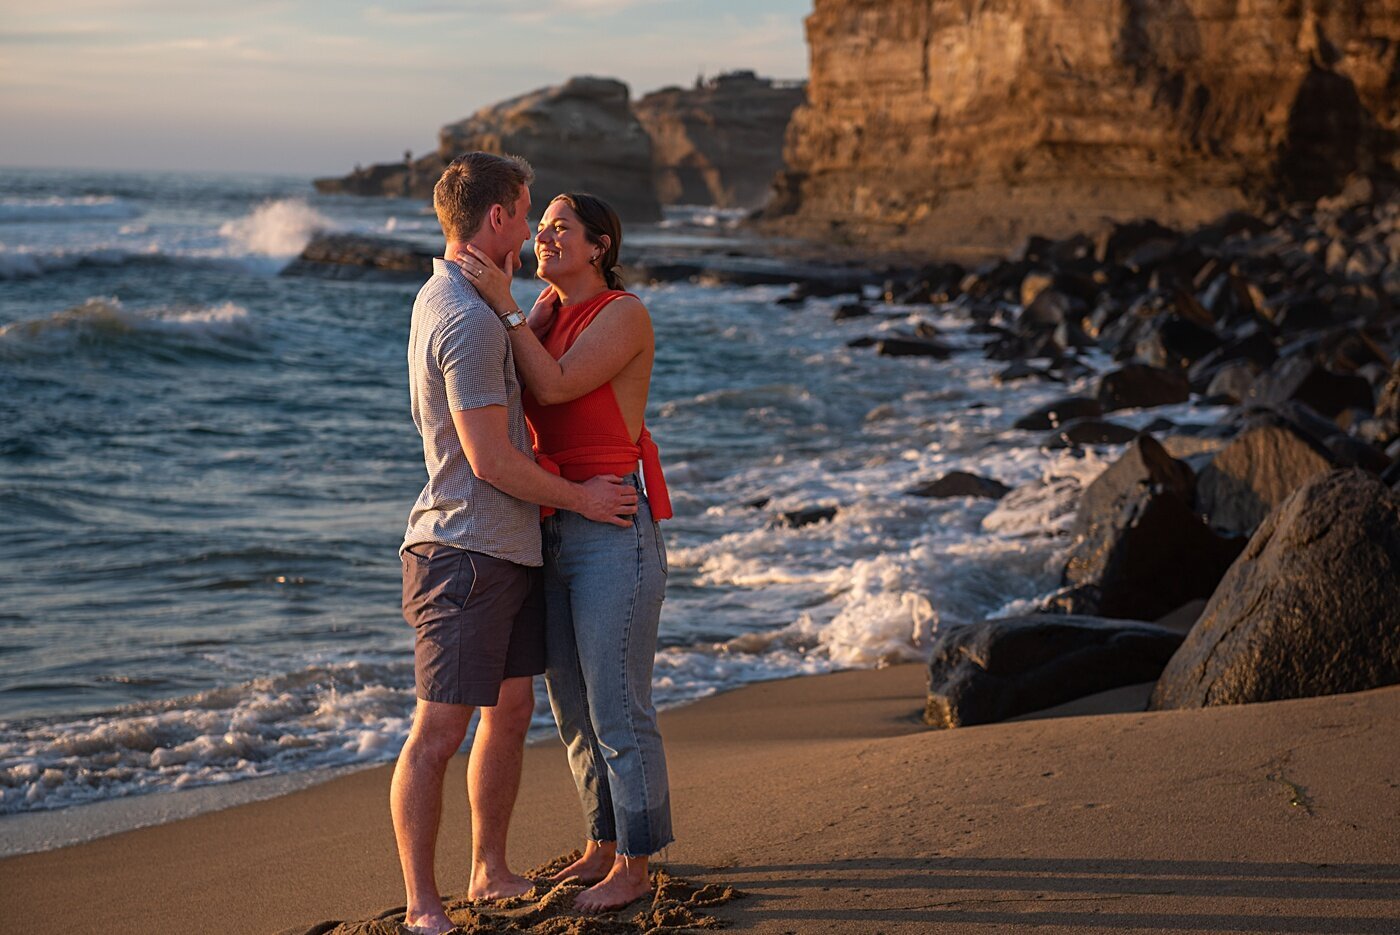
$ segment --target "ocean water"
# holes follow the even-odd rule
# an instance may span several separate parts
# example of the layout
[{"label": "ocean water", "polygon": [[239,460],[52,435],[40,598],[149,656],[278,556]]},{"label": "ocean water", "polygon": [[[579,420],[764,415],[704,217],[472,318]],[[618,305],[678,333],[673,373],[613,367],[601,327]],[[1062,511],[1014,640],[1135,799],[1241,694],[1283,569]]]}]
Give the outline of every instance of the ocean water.
[{"label": "ocean water", "polygon": [[[114,798],[392,759],[405,737],[412,709],[412,632],[399,617],[397,545],[425,472],[407,405],[405,346],[414,285],[333,282],[276,275],[318,229],[388,233],[435,242],[438,226],[422,202],[321,197],[301,178],[0,170],[0,815],[47,810]],[[1010,428],[1017,416],[1078,386],[997,382],[959,308],[878,308],[878,317],[832,322],[833,299],[795,310],[774,304],[785,287],[709,287],[683,283],[637,288],[655,319],[658,347],[649,423],[663,451],[677,516],[664,526],[672,566],[654,689],[662,707],[685,703],[747,682],[923,658],[935,630],[1024,609],[1054,588],[1077,492],[1113,459],[1111,447],[1077,455],[1041,450],[1039,435]],[[881,358],[846,341],[924,321],[961,350],[949,361]],[[627,237],[652,245],[743,237],[725,214],[691,209]],[[907,497],[906,487],[960,468],[993,477],[1017,489],[1003,501]],[[835,520],[794,530],[773,522],[783,509],[838,505]],[[547,737],[551,724],[541,702],[535,734]],[[1187,412],[1125,413],[1128,422]]]}]

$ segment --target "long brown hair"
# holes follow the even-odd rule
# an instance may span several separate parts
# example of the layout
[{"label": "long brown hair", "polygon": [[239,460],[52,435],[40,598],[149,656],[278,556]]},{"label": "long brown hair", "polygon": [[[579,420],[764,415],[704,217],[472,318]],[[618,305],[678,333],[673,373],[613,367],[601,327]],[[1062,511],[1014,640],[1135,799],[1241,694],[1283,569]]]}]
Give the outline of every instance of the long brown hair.
[{"label": "long brown hair", "polygon": [[[566,192],[556,196],[550,203],[562,201],[570,207],[582,222],[588,241],[604,248],[597,264],[609,289],[623,290],[624,283],[618,263],[622,234],[620,219],[614,209],[605,201],[591,194],[580,192]],[[603,239],[604,234],[609,239],[605,248]]]}]

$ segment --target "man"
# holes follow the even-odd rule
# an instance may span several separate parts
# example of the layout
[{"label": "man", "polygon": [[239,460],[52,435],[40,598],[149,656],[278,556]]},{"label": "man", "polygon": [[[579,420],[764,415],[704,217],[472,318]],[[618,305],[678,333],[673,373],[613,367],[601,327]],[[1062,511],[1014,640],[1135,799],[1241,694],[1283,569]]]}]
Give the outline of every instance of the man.
[{"label": "man", "polygon": [[416,932],[437,935],[453,928],[442,907],[433,869],[446,766],[463,741],[474,707],[482,712],[469,759],[467,785],[472,817],[473,854],[468,897],[498,899],[529,892],[532,882],[512,872],[505,861],[507,828],[519,784],[524,739],[533,712],[533,676],[544,671],[543,609],[538,587],[541,552],[538,504],[579,512],[592,520],[627,526],[636,510],[636,490],[608,476],[577,485],[546,472],[533,461],[507,329],[522,325],[520,314],[498,318],[452,261],[469,243],[512,271],[529,230],[531,168],[522,159],[477,152],[453,160],[435,186],[434,205],[446,239],[445,258],[434,258],[434,272],[415,300],[408,351],[412,415],[421,436],[429,479],[413,508],[401,551],[404,616],[416,629],[415,661],[417,704],[413,727],[396,765],[391,791],[391,809],[407,893],[406,925]]}]

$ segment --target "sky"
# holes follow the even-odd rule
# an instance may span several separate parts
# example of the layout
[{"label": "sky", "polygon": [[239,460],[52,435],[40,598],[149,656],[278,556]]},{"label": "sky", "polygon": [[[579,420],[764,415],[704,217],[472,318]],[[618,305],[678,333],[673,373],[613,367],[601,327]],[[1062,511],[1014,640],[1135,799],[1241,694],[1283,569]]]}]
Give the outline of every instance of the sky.
[{"label": "sky", "polygon": [[636,97],[668,84],[692,85],[697,75],[746,68],[776,78],[805,78],[808,64],[802,24],[812,0],[550,0],[542,3],[345,1],[341,0],[0,0],[0,166],[345,174],[355,163],[398,161],[407,148],[420,154],[436,147],[437,129],[492,103],[581,74],[620,78]]}]

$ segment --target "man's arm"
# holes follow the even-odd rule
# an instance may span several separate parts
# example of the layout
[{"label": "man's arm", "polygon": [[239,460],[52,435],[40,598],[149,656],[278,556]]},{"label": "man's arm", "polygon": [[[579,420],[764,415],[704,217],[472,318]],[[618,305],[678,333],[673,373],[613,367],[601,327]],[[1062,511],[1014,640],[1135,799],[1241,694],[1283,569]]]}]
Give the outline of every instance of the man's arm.
[{"label": "man's arm", "polygon": [[509,440],[506,407],[498,405],[488,405],[476,408],[452,411],[454,423],[464,453],[475,475],[508,495],[524,501],[576,512],[591,520],[623,527],[631,526],[629,517],[637,512],[637,491],[613,475],[602,475],[582,484],[573,483],[550,473],[537,465],[534,460],[516,449]]}]

